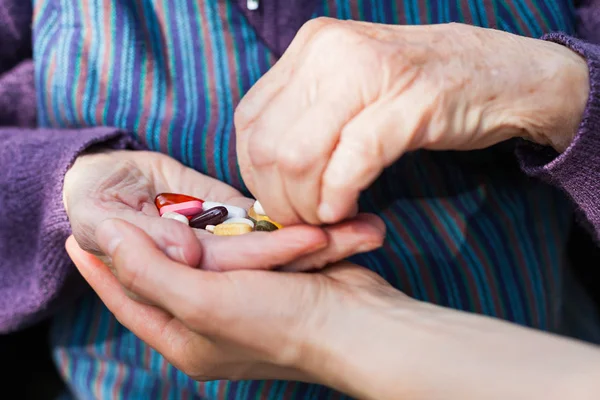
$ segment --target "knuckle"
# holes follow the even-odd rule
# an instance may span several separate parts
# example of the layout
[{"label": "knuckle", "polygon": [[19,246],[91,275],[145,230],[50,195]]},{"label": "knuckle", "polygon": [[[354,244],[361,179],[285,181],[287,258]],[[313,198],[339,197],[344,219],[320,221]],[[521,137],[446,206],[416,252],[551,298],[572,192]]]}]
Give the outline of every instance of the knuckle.
[{"label": "knuckle", "polygon": [[446,26],[448,30],[448,32],[457,34],[469,32],[470,33],[474,31],[482,31],[479,29],[474,30],[467,24],[462,23],[458,22],[454,22],[454,21],[446,24]]},{"label": "knuckle", "polygon": [[174,243],[188,244],[197,239],[192,230],[188,229],[185,224],[181,224],[180,222],[169,219],[162,218],[151,221],[157,225],[152,227],[152,231],[160,234],[162,237],[157,237],[151,234],[155,240],[158,239],[160,244]]},{"label": "knuckle", "polygon": [[273,140],[263,140],[259,137],[256,137],[248,143],[248,152],[249,160],[252,165],[256,167],[262,167],[269,166],[275,163],[276,159],[276,142]]},{"label": "knuckle", "polygon": [[345,24],[341,23],[334,23],[322,27],[315,35],[315,41],[325,46],[330,50],[334,46],[339,46],[339,45],[347,42],[349,38],[353,36],[353,31],[346,26]]},{"label": "knuckle", "polygon": [[248,111],[248,104],[247,97],[243,97],[234,112],[234,124],[236,131],[236,135],[238,139],[247,137],[249,134],[249,128],[251,124],[253,116]]},{"label": "knuckle", "polygon": [[324,28],[333,24],[336,22],[334,19],[326,17],[318,17],[309,20],[303,24],[298,33],[298,39],[305,39],[309,36],[313,35],[320,31]]},{"label": "knuckle", "polygon": [[294,175],[303,174],[309,171],[314,164],[316,160],[313,152],[309,149],[304,148],[301,144],[286,145],[277,153],[277,165],[283,170]]},{"label": "knuckle", "polygon": [[89,230],[87,228],[76,222],[71,223],[73,235],[79,247],[83,250],[89,253],[96,255],[100,253],[94,239],[88,234]]},{"label": "knuckle", "polygon": [[88,221],[88,218],[80,207],[74,207],[69,211],[69,219],[72,233],[79,247],[86,252],[96,255],[102,254],[96,242],[94,235],[95,230],[92,224]]},{"label": "knuckle", "polygon": [[214,323],[216,312],[212,312],[213,316],[208,310],[217,310],[217,305],[213,308],[211,301],[202,295],[198,295],[186,300],[186,304],[183,303],[178,313],[178,319],[185,325],[195,330],[203,332],[210,330]]},{"label": "knuckle", "polygon": [[351,125],[346,127],[342,130],[340,142],[338,149],[344,152],[345,157],[357,160],[361,166],[368,167],[373,164],[377,164],[384,154],[381,135],[373,131],[357,133],[354,126]]},{"label": "knuckle", "polygon": [[139,265],[139,263],[127,256],[123,255],[122,245],[119,244],[112,257],[112,263],[115,270],[117,278],[123,287],[130,292],[137,293],[137,288],[140,287],[140,282],[144,281],[145,268]]},{"label": "knuckle", "polygon": [[185,374],[192,377],[198,381],[207,381],[216,379],[216,371],[219,365],[219,357],[216,357],[213,345],[207,341],[194,339],[191,339],[186,341],[172,357],[174,366]]}]

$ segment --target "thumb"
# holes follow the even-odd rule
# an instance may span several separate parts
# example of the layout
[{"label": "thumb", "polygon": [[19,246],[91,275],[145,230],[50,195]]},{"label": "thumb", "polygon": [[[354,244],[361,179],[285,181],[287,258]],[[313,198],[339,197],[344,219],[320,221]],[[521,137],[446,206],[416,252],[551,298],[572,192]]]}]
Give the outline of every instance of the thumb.
[{"label": "thumb", "polygon": [[[97,231],[98,242],[104,252],[111,256],[118,280],[126,290],[142,298],[147,302],[165,310],[191,329],[203,335],[212,335],[238,342],[253,339],[245,336],[260,332],[259,338],[266,333],[272,334],[280,327],[272,326],[268,331],[263,324],[268,324],[269,318],[277,320],[282,318],[282,312],[276,312],[272,315],[274,309],[294,299],[292,287],[283,283],[287,274],[237,271],[232,273],[222,273],[189,268],[166,257],[146,233],[133,225],[121,220],[107,220],[100,225]],[[290,320],[299,316],[295,313],[284,313],[290,318],[281,328],[289,326]],[[262,324],[255,324],[259,319]]]},{"label": "thumb", "polygon": [[[166,256],[153,239],[145,231],[134,225],[123,220],[115,219],[109,219],[102,222],[96,231],[96,239],[101,250],[111,258],[113,272],[126,290],[145,299],[149,303],[165,307],[170,312],[175,305],[172,300],[181,297],[175,292],[184,290],[183,282],[189,281],[189,272],[198,270],[188,268]],[[200,247],[199,241],[195,243]]]},{"label": "thumb", "polygon": [[348,123],[343,129],[340,135],[340,140],[333,153],[323,175],[318,216],[325,223],[335,223],[347,217],[356,205],[361,191],[365,190],[382,172],[384,168],[391,164],[405,152],[410,141],[410,133],[416,124],[410,122],[403,113],[398,111],[397,105],[378,102],[366,108]]},{"label": "thumb", "polygon": [[171,219],[159,218],[157,211],[149,212],[139,211],[131,209],[111,209],[109,204],[108,209],[88,210],[89,215],[73,215],[71,219],[73,234],[77,242],[82,249],[99,257],[104,260],[107,255],[99,246],[96,235],[97,228],[106,220],[117,218],[128,222],[145,231],[162,251],[174,260],[192,266],[196,266],[200,263],[202,254],[197,238],[193,231],[180,222]]}]

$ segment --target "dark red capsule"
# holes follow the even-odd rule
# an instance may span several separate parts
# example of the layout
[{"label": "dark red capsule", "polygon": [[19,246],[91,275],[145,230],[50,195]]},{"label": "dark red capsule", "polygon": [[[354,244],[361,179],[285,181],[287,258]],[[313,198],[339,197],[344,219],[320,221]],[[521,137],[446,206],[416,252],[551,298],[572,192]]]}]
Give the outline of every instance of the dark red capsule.
[{"label": "dark red capsule", "polygon": [[193,217],[190,221],[190,227],[198,229],[204,229],[208,225],[217,225],[223,222],[226,218],[228,214],[227,208],[222,206],[217,206],[210,209],[198,215]]},{"label": "dark red capsule", "polygon": [[154,201],[156,206],[159,210],[165,206],[191,201],[195,201],[204,202],[204,200],[200,199],[190,196],[182,194],[170,193],[161,193],[156,196]]}]

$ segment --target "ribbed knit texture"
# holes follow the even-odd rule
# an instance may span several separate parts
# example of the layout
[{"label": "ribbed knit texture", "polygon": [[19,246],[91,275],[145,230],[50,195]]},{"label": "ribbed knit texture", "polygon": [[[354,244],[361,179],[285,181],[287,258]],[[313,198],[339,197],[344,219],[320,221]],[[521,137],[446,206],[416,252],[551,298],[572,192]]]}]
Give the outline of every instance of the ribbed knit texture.
[{"label": "ribbed knit texture", "polygon": [[[62,187],[64,175],[78,154],[90,146],[100,143],[110,148],[125,149],[132,144],[128,136],[110,128],[98,128],[83,130],[32,130],[15,128],[0,130],[0,156],[2,171],[0,178],[0,275],[0,332],[12,331],[34,322],[55,309],[65,286],[73,279],[75,270],[64,249],[64,243],[70,233],[70,225],[62,201]],[[73,298],[76,293],[72,291],[63,300]],[[78,288],[85,287],[79,281]]]},{"label": "ribbed knit texture", "polygon": [[[578,206],[579,219],[597,239],[600,228],[600,46],[592,44],[561,34],[548,34],[542,39],[565,45],[585,58],[588,64],[590,77],[590,93],[580,128],[572,143],[563,153],[559,154],[551,148],[527,143],[520,147],[518,151],[523,169],[530,175],[543,179],[558,187],[562,188]],[[598,12],[594,15],[600,16]]]}]

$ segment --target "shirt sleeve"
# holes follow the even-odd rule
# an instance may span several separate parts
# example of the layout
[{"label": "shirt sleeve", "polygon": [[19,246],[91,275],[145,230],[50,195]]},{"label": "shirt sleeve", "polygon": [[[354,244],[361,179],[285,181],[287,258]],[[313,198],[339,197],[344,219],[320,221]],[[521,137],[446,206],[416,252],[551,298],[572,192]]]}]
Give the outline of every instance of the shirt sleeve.
[{"label": "shirt sleeve", "polygon": [[589,68],[590,84],[590,92],[583,118],[578,131],[572,143],[564,152],[559,154],[551,148],[527,143],[520,146],[517,151],[522,167],[526,173],[544,180],[562,189],[568,194],[575,204],[582,223],[596,238],[600,240],[600,46],[559,33],[545,35],[542,39],[552,41],[566,46],[586,59]]}]

